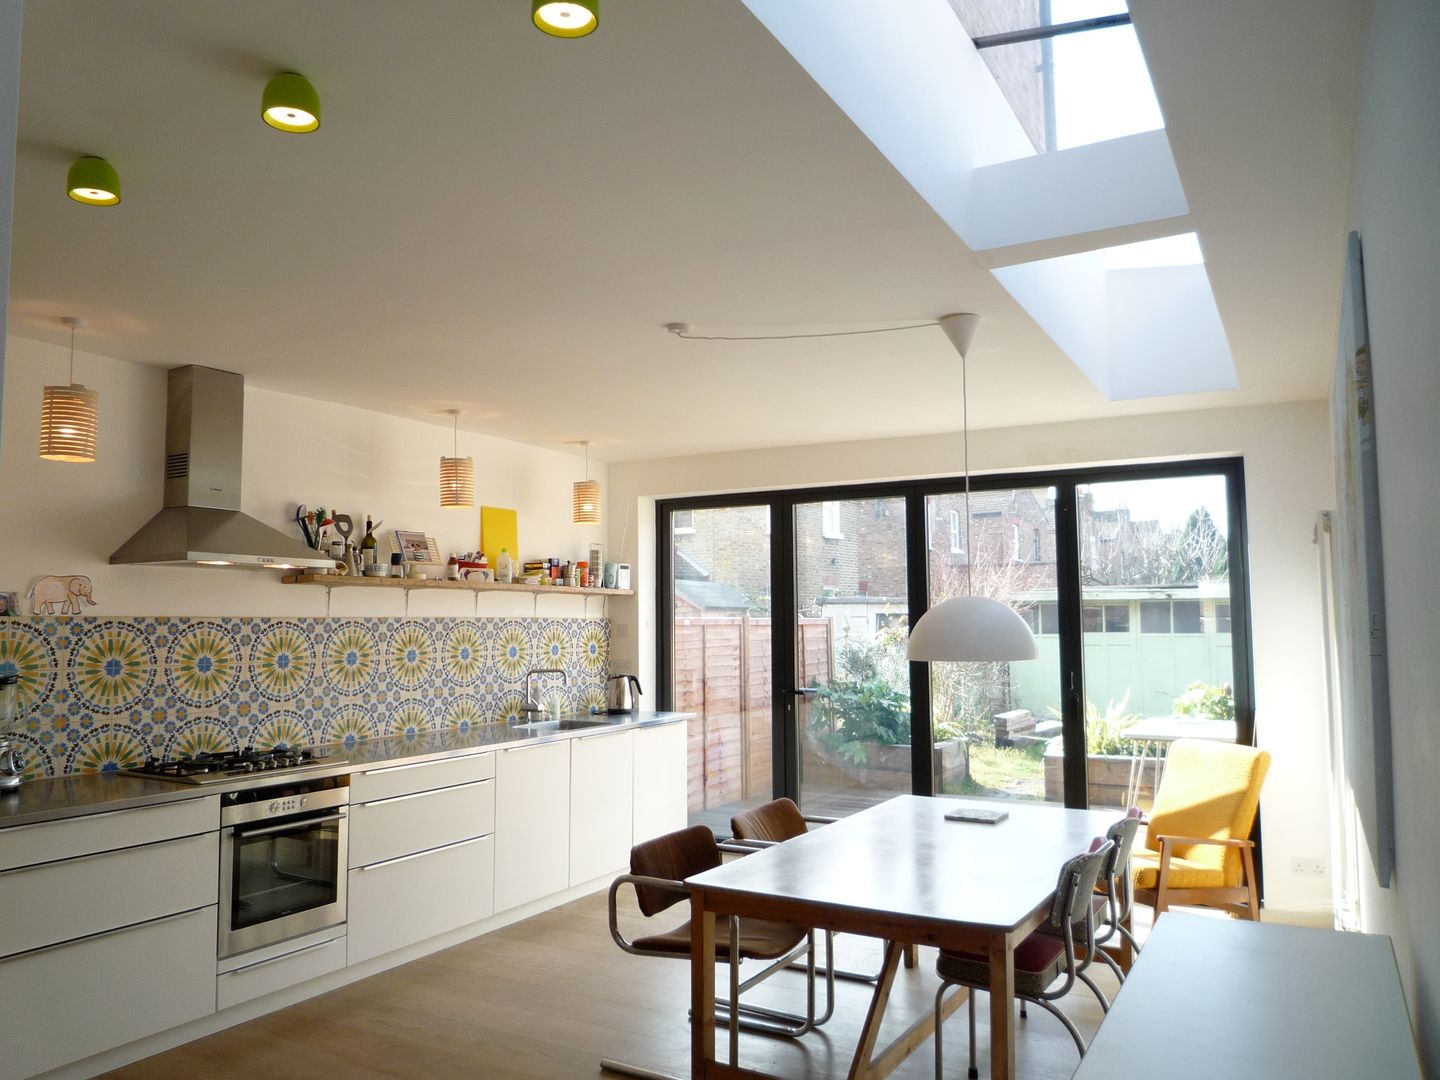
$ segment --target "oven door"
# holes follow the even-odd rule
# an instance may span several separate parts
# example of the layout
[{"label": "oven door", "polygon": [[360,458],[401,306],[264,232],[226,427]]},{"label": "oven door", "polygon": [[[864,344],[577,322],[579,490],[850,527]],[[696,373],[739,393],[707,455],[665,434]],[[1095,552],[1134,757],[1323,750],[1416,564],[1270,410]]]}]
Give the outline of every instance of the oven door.
[{"label": "oven door", "polygon": [[218,955],[220,959],[345,922],[346,892],[345,858],[348,826],[346,806],[222,828],[221,834],[220,905]]}]

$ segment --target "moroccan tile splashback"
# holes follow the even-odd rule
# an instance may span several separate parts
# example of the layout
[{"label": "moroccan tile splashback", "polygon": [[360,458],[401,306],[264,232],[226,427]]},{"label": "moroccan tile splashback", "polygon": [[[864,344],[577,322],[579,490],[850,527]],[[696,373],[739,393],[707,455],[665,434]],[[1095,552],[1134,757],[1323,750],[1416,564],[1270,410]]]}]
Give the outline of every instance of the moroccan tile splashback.
[{"label": "moroccan tile splashback", "polygon": [[15,734],[32,777],[127,767],[152,754],[167,757],[255,745],[344,743],[350,745],[373,738],[520,720],[525,673],[533,667],[561,668],[569,678],[563,687],[556,676],[537,677],[537,695],[548,701],[559,695],[566,712],[602,708],[608,667],[609,623],[596,619],[434,618],[122,618],[41,617],[0,619],[0,673],[19,676],[20,723]]}]

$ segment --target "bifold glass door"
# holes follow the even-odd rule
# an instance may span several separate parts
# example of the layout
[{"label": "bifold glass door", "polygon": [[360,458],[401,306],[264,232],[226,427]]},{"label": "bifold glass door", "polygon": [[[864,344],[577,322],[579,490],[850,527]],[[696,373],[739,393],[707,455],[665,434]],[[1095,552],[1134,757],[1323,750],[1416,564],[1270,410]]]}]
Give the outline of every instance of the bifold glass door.
[{"label": "bifold glass door", "polygon": [[794,696],[797,719],[800,803],[809,812],[823,816],[840,816],[912,790],[912,728],[909,666],[906,656],[908,617],[905,499],[894,497],[803,502],[794,505],[795,648],[797,689],[808,691]]},{"label": "bifold glass door", "polygon": [[1064,734],[1059,643],[1055,487],[988,490],[971,493],[967,535],[964,491],[926,497],[929,599],[932,606],[958,595],[982,595],[1012,606],[1036,634],[1040,654],[1036,659],[990,663],[931,663],[929,670],[934,742],[934,793],[1064,802]]},{"label": "bifold glass door", "polygon": [[1077,491],[1082,591],[1082,615],[1088,803],[1093,806],[1150,806],[1168,744],[1181,737],[1235,741],[1233,627],[1235,622],[1230,573],[1229,500],[1225,475],[1211,474],[1082,484]]},{"label": "bifold glass door", "polygon": [[671,633],[670,708],[696,714],[688,730],[688,790],[691,818],[727,830],[731,814],[769,799],[774,788],[771,656],[770,508],[764,504],[678,510],[668,516],[672,574],[669,586],[673,615]]},{"label": "bifold glass door", "polygon": [[[1229,460],[974,478],[968,508],[961,479],[661,501],[658,512],[660,705],[697,714],[690,724],[689,788],[692,817],[727,835],[731,814],[783,794],[817,815],[844,815],[902,792],[1098,806],[1148,805],[1170,741],[1183,736],[1252,741],[1253,721],[1246,594],[1242,463]],[[1036,636],[1036,658],[990,663],[909,663],[906,646],[912,622],[948,598],[971,592],[1011,605]]]}]

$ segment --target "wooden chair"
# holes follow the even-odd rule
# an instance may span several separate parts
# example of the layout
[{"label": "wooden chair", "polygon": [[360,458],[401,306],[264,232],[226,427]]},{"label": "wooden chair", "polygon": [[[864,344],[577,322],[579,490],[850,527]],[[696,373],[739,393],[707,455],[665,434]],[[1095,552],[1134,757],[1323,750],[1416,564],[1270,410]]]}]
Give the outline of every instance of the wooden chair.
[{"label": "wooden chair", "polygon": [[1261,788],[1271,761],[1270,753],[1251,747],[1204,740],[1179,740],[1172,744],[1147,827],[1145,846],[1133,854],[1131,879],[1135,901],[1153,906],[1156,918],[1171,906],[1199,906],[1218,909],[1259,921],[1260,907],[1250,835],[1258,808]]},{"label": "wooden chair", "polygon": [[[1076,940],[1091,941],[1095,936],[1095,888],[1114,848],[1113,842],[1097,837],[1089,851],[1070,858],[1061,868],[1048,922],[1018,945],[1014,952],[1015,998],[1041,1006],[1059,1019],[1073,1039],[1082,1058],[1087,1045],[1072,1021],[1053,1002],[1070,991],[1078,979],[1091,984],[1085,974],[1095,950],[1087,949],[1083,958],[1077,958]],[[969,1078],[977,1079],[975,991],[990,989],[990,957],[977,953],[940,951],[936,969],[941,981],[935,1000],[936,1080],[941,1080],[943,1067],[943,996],[952,985],[969,987]],[[991,1008],[1011,1008],[1010,1002],[991,1002]],[[1054,986],[1063,975],[1064,983]]]},{"label": "wooden chair", "polygon": [[[804,814],[792,799],[781,797],[731,817],[732,836],[737,845],[761,848],[776,845],[805,834],[811,824],[823,825],[832,823],[838,819]],[[880,972],[860,972],[834,968],[834,933],[826,930],[825,935],[827,972],[833,977],[873,983],[880,979]],[[913,968],[917,963],[915,947],[909,947],[905,953],[906,966]]]},{"label": "wooden chair", "polygon": [[[730,996],[728,1001],[717,1001],[717,1017],[729,1025],[731,1061],[737,1060],[739,1028],[788,1037],[800,1037],[829,1020],[834,1008],[833,979],[826,979],[829,990],[826,1013],[816,1018],[816,972],[814,931],[783,923],[747,918],[729,918],[728,933],[717,933],[716,960],[730,964]],[[639,956],[691,960],[691,927],[689,919],[674,928],[628,940],[620,933],[617,900],[620,888],[633,886],[642,915],[653,917],[690,897],[683,880],[721,864],[721,849],[709,827],[698,825],[646,841],[631,849],[631,873],[615,878],[608,893],[609,930],[613,940],[624,951]],[[803,959],[807,980],[807,1010],[804,1016],[754,1005],[740,1005],[740,995],[772,975]],[[645,1068],[604,1060],[602,1068],[641,1078],[663,1076]],[[766,968],[741,981],[741,963],[747,960],[768,961]]]}]

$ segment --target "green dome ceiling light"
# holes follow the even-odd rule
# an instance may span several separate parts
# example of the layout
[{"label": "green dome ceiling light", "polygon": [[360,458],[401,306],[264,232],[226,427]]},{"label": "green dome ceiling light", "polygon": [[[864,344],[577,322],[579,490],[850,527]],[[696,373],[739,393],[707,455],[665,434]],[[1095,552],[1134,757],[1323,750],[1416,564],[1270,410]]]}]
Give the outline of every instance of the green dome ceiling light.
[{"label": "green dome ceiling light", "polygon": [[67,178],[67,192],[71,199],[89,205],[105,206],[118,204],[121,200],[121,184],[117,171],[109,162],[102,158],[87,155],[79,158],[70,167]]},{"label": "green dome ceiling light", "polygon": [[576,38],[588,35],[598,27],[599,15],[599,0],[532,0],[532,21],[537,28],[549,35],[564,38]]},{"label": "green dome ceiling light", "polygon": [[315,87],[303,76],[294,72],[282,72],[272,77],[265,87],[262,98],[262,117],[265,123],[278,130],[291,133],[305,133],[319,129],[321,117],[320,99]]}]

